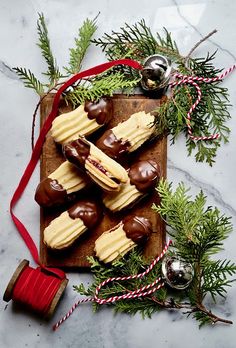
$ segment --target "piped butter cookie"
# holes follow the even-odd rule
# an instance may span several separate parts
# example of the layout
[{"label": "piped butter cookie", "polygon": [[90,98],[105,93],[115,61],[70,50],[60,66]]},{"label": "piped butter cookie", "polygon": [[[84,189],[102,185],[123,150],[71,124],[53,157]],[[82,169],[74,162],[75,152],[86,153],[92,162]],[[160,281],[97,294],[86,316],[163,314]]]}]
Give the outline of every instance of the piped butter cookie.
[{"label": "piped butter cookie", "polygon": [[106,191],[119,191],[121,183],[125,183],[128,179],[128,175],[126,170],[118,163],[105,154],[92,143],[88,141],[85,138],[81,137],[79,139],[72,142],[63,146],[63,152],[66,159],[87,173],[93,181]]},{"label": "piped butter cookie", "polygon": [[160,171],[158,165],[155,161],[151,160],[141,160],[143,161],[138,161],[132,165],[128,171],[129,178],[127,182],[121,185],[119,192],[114,192],[106,193],[103,198],[103,202],[106,207],[113,212],[117,212],[129,206],[134,204],[155,188],[159,180]]},{"label": "piped butter cookie", "polygon": [[53,172],[46,178],[40,182],[36,189],[35,195],[35,199],[38,204],[43,207],[50,207],[56,205],[61,205],[73,200],[75,197],[75,193],[79,191],[88,185],[89,185],[90,181],[88,177],[80,171],[74,165],[67,161],[65,161]]},{"label": "piped butter cookie", "polygon": [[87,135],[91,134],[101,127],[109,122],[112,116],[113,112],[113,108],[111,99],[106,98],[102,98],[95,102],[88,101],[81,105],[74,110],[67,113],[62,114],[55,118],[52,124],[51,134],[55,142],[62,144],[75,140],[81,135]]},{"label": "piped butter cookie", "polygon": [[50,248],[55,249],[63,249],[68,247],[79,237],[87,230],[92,228],[97,225],[102,216],[102,213],[98,206],[95,202],[82,200],[76,203],[68,210],[64,212],[59,216],[50,222],[50,223],[45,229],[43,233],[43,240],[46,245]]},{"label": "piped butter cookie", "polygon": [[99,260],[105,263],[109,263],[114,261],[123,256],[129,251],[139,244],[144,244],[149,237],[152,231],[152,227],[150,222],[148,219],[141,216],[129,216],[124,219],[117,225],[111,229],[103,233],[95,242],[95,253]]},{"label": "piped butter cookie", "polygon": [[142,144],[150,138],[153,133],[155,129],[154,123],[155,117],[149,113],[144,113],[146,112],[142,111],[131,115],[129,119],[119,124],[113,128],[109,130],[105,131],[101,138],[97,140],[96,145],[99,148],[110,157],[115,159],[119,159],[126,154],[134,151],[139,148]]}]

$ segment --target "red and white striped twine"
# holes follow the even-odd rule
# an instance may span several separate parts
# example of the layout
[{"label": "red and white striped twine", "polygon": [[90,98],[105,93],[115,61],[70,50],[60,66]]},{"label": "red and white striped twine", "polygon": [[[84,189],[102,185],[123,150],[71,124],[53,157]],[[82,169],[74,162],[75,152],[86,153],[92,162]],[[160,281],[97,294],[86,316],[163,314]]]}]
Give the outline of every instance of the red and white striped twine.
[{"label": "red and white striped twine", "polygon": [[187,114],[186,121],[187,124],[189,137],[193,140],[212,140],[217,139],[221,136],[218,133],[209,135],[210,136],[194,136],[192,132],[191,123],[191,115],[201,100],[202,94],[201,90],[199,86],[195,81],[199,82],[210,83],[218,81],[223,79],[224,78],[236,68],[236,65],[232,65],[229,69],[226,70],[220,75],[212,78],[193,76],[184,75],[179,73],[175,73],[172,77],[179,79],[178,81],[173,81],[175,82],[170,83],[170,87],[178,86],[184,84],[190,84],[194,86],[196,88],[197,92],[197,98],[193,105],[191,107]]},{"label": "red and white striped twine", "polygon": [[112,277],[107,279],[99,284],[96,289],[94,297],[90,297],[77,301],[71,308],[66,315],[59,320],[53,327],[54,331],[65,321],[71,316],[74,311],[81,303],[90,302],[95,302],[101,305],[106,304],[113,303],[119,300],[126,299],[131,299],[143,297],[150,295],[164,286],[164,282],[161,277],[158,278],[150,284],[141,287],[133,291],[130,291],[122,295],[111,296],[111,297],[104,299],[98,297],[100,289],[109,283],[115,281],[121,281],[133,279],[140,279],[147,275],[155,266],[159,261],[163,257],[167,251],[172,241],[168,239],[168,241],[160,255],[155,259],[152,262],[149,266],[144,272],[134,275],[127,276],[121,277]]}]

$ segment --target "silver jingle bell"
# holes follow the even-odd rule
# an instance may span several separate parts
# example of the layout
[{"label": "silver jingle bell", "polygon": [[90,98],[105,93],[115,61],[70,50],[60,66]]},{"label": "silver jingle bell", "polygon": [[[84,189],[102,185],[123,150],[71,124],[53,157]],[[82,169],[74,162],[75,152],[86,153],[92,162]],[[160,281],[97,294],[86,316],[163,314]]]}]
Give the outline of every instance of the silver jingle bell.
[{"label": "silver jingle bell", "polygon": [[193,279],[194,275],[194,270],[192,265],[184,260],[176,256],[167,257],[169,256],[165,257],[162,263],[162,273],[165,280],[169,286],[173,288],[178,290],[182,290],[188,287]]},{"label": "silver jingle bell", "polygon": [[157,54],[147,57],[143,63],[143,68],[140,72],[141,78],[141,85],[144,90],[149,91],[159,90],[164,88],[167,87],[171,74],[172,69],[171,65],[171,61],[170,59],[158,54]]}]

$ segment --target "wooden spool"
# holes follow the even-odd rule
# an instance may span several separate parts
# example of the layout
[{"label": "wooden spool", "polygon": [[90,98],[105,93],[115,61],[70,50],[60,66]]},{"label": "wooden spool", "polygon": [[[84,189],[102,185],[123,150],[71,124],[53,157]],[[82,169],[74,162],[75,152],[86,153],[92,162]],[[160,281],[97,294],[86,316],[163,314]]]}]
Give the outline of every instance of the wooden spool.
[{"label": "wooden spool", "polygon": [[[7,286],[3,296],[3,301],[8,302],[13,299],[12,298],[14,288],[17,281],[22,273],[29,265],[29,261],[24,259],[21,262],[15,271],[10,280]],[[67,285],[68,281],[68,279],[64,279],[61,283],[59,288],[55,295],[47,312],[44,316],[47,320],[48,319],[52,316],[59,301]]]}]

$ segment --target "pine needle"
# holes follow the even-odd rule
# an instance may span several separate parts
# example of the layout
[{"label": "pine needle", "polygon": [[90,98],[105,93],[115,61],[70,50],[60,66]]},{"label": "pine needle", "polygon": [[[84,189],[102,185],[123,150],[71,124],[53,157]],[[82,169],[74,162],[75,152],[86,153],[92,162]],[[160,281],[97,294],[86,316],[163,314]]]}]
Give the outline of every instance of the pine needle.
[{"label": "pine needle", "polygon": [[29,88],[34,89],[39,96],[42,96],[44,92],[44,88],[42,83],[38,80],[32,72],[28,69],[17,67],[12,69],[17,73],[18,77],[22,80],[25,86],[25,87]]},{"label": "pine needle", "polygon": [[38,30],[39,41],[37,45],[40,47],[42,55],[47,63],[48,69],[44,74],[49,77],[50,83],[50,85],[53,85],[61,76],[60,72],[55,59],[52,52],[48,35],[48,31],[46,25],[44,15],[41,13],[39,13],[39,18],[37,22],[37,32]]},{"label": "pine needle", "polygon": [[78,36],[75,40],[75,48],[71,48],[70,51],[70,56],[69,67],[64,67],[65,70],[70,74],[74,74],[80,71],[82,64],[82,62],[89,47],[91,42],[91,39],[97,28],[96,24],[96,20],[98,16],[96,16],[96,18],[92,20],[88,19],[85,20],[83,24],[79,30]]}]

